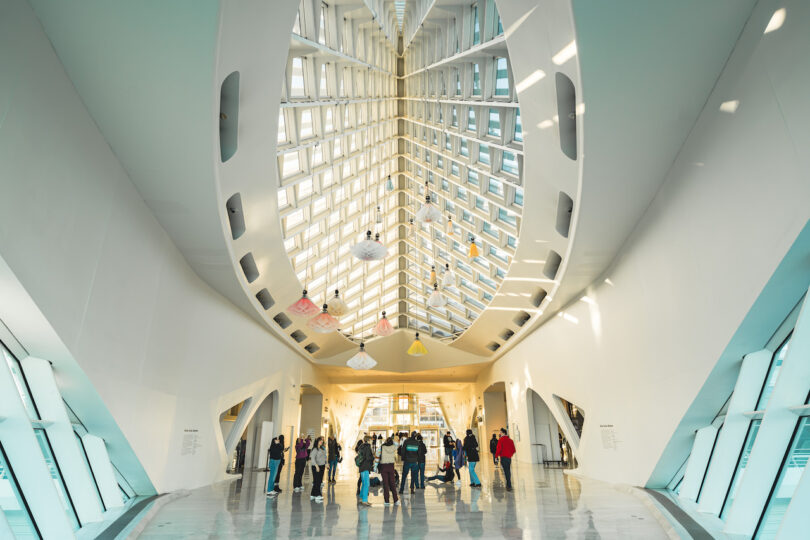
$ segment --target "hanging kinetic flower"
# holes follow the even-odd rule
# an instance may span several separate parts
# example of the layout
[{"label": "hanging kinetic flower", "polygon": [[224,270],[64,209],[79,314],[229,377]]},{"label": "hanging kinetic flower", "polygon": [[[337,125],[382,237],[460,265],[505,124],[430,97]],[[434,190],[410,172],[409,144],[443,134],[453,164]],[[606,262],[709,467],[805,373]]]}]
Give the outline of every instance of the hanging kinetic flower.
[{"label": "hanging kinetic flower", "polygon": [[435,284],[437,281],[437,275],[435,269],[435,265],[432,265],[428,281],[429,284]]},{"label": "hanging kinetic flower", "polygon": [[366,235],[366,239],[360,242],[351,248],[351,251],[354,256],[360,260],[364,261],[381,260],[386,256],[387,250],[383,244],[379,241],[379,233],[376,234],[373,240],[371,231],[367,231]]},{"label": "hanging kinetic flower", "polygon": [[389,193],[390,192],[394,191],[394,185],[391,178],[391,175],[388,175],[386,183],[386,189]]},{"label": "hanging kinetic flower", "polygon": [[408,349],[407,354],[414,356],[421,356],[427,354],[428,351],[419,339],[419,333],[417,332],[415,336],[415,339]]},{"label": "hanging kinetic flower", "polygon": [[416,214],[416,220],[423,223],[441,223],[442,219],[442,215],[439,209],[434,206],[431,202],[431,198],[426,185],[426,192],[425,203]]},{"label": "hanging kinetic flower", "polygon": [[373,330],[374,334],[383,337],[388,336],[394,333],[394,328],[388,320],[386,316],[386,312],[383,310],[381,318]]},{"label": "hanging kinetic flower", "polygon": [[372,368],[378,364],[369,354],[365,352],[364,343],[361,343],[359,352],[346,362],[348,366],[356,370],[367,370]]},{"label": "hanging kinetic flower", "polygon": [[339,296],[339,290],[336,289],[334,297],[330,299],[327,303],[328,307],[328,313],[336,317],[340,317],[344,315],[348,312],[348,306],[344,300]]},{"label": "hanging kinetic flower", "polygon": [[454,228],[451,216],[448,216],[447,226],[446,229],[446,233],[449,237],[453,237],[454,235]]},{"label": "hanging kinetic flower", "polygon": [[479,251],[475,242],[475,237],[471,235],[471,241],[469,251],[469,256],[471,259],[479,256]]},{"label": "hanging kinetic flower", "polygon": [[303,290],[302,297],[296,302],[287,308],[288,312],[301,317],[311,317],[318,313],[318,308],[307,296],[307,289]]},{"label": "hanging kinetic flower", "polygon": [[322,312],[308,321],[308,326],[318,333],[329,333],[335,330],[339,327],[340,323],[337,319],[328,313],[328,308],[327,304],[323,304]]},{"label": "hanging kinetic flower", "polygon": [[444,289],[448,289],[455,288],[457,283],[456,274],[450,268],[449,262],[445,264],[445,272],[443,277],[442,286]]},{"label": "hanging kinetic flower", "polygon": [[438,283],[434,283],[434,289],[427,301],[429,307],[437,308],[441,308],[445,306],[447,301],[443,295],[439,292],[438,287]]}]

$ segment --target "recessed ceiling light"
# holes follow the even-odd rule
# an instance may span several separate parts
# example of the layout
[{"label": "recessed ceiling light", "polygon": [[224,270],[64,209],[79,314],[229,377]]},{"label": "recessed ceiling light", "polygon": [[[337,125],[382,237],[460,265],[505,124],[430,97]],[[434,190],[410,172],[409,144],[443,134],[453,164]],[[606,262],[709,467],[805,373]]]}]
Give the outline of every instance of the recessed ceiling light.
[{"label": "recessed ceiling light", "polygon": [[553,63],[557,65],[562,65],[573,57],[577,54],[576,41],[572,41],[564,47],[555,55],[552,58]]},{"label": "recessed ceiling light", "polygon": [[739,100],[732,100],[721,103],[720,107],[720,111],[732,114],[736,111],[739,106],[740,102]]},{"label": "recessed ceiling light", "polygon": [[785,20],[786,16],[786,8],[780,8],[774,12],[769,22],[764,31],[764,35],[765,34],[775,31],[781,28]]}]

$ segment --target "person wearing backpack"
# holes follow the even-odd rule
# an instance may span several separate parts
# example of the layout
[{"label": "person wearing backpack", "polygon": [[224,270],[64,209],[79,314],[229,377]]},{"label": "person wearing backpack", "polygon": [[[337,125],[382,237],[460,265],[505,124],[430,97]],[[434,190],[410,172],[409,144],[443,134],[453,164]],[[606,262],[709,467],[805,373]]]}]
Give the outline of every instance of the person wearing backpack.
[{"label": "person wearing backpack", "polygon": [[417,465],[418,477],[412,477],[412,486],[415,479],[416,489],[425,489],[425,472],[427,448],[423,441],[421,434],[417,434],[417,439],[419,446]]},{"label": "person wearing backpack", "polygon": [[[408,477],[409,471],[413,477],[418,474],[418,466],[419,444],[416,438],[417,432],[415,430],[400,446],[403,463],[402,473],[400,483],[399,493],[403,494],[405,485]],[[411,493],[414,493],[414,488],[411,484]]]},{"label": "person wearing backpack", "polygon": [[475,468],[480,457],[479,455],[478,444],[477,440],[473,434],[471,429],[467,429],[465,438],[463,444],[463,448],[466,455],[471,483],[470,484],[471,487],[481,487],[480,481],[476,473]]},{"label": "person wearing backpack", "polygon": [[369,443],[370,437],[366,435],[357,448],[357,454],[355,458],[355,463],[358,467],[361,477],[360,504],[369,508],[372,504],[368,502],[369,486],[369,476],[374,464],[374,457]]},{"label": "person wearing backpack", "polygon": [[339,461],[342,448],[334,437],[330,435],[328,439],[327,450],[328,448],[328,463],[329,467],[328,472],[328,483],[332,484],[336,483],[335,477],[336,473],[337,465]]},{"label": "person wearing backpack", "polygon": [[385,506],[389,506],[389,491],[393,496],[393,502],[395,506],[399,504],[399,498],[397,494],[395,462],[396,448],[392,438],[388,437],[385,442],[379,446],[379,471],[382,478]]},{"label": "person wearing backpack", "polygon": [[453,455],[455,470],[457,477],[456,486],[461,486],[461,476],[460,472],[461,468],[465,466],[466,462],[466,458],[464,453],[462,441],[458,438],[453,449]]},{"label": "person wearing backpack", "polygon": [[305,469],[308,456],[308,451],[307,444],[304,439],[299,436],[295,444],[296,457],[294,467],[295,465],[294,481],[293,483],[295,492],[303,491],[302,479]]}]

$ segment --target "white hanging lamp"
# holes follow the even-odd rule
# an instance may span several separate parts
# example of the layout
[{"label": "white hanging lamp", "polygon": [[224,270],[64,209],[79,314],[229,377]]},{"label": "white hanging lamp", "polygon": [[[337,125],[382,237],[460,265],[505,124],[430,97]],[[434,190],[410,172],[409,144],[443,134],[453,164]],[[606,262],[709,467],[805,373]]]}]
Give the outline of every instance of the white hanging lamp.
[{"label": "white hanging lamp", "polygon": [[365,261],[381,260],[385,258],[387,251],[385,247],[379,240],[379,234],[378,232],[372,240],[372,231],[367,231],[365,240],[360,242],[351,248],[351,251],[354,256],[360,260]]},{"label": "white hanging lamp", "polygon": [[329,314],[335,317],[341,317],[348,312],[348,306],[344,300],[340,297],[339,290],[335,289],[335,295],[327,302],[328,310]]},{"label": "white hanging lamp", "polygon": [[366,351],[365,353],[364,343],[360,343],[360,351],[347,361],[347,365],[353,369],[358,370],[367,370],[372,368],[378,364]]},{"label": "white hanging lamp", "polygon": [[381,318],[373,330],[374,334],[383,337],[393,334],[395,330],[386,316],[386,312],[383,310]]},{"label": "white hanging lamp", "polygon": [[428,181],[425,184],[425,203],[416,214],[416,220],[421,223],[441,223],[443,217],[440,211],[436,206],[432,204],[430,195]]},{"label": "white hanging lamp", "polygon": [[457,280],[456,275],[450,267],[449,263],[446,263],[445,267],[445,271],[442,282],[442,288],[447,289],[455,289],[457,284]]},{"label": "white hanging lamp", "polygon": [[434,289],[428,299],[427,303],[429,307],[440,309],[446,305],[447,301],[443,294],[439,291],[438,287],[438,283],[434,283]]}]

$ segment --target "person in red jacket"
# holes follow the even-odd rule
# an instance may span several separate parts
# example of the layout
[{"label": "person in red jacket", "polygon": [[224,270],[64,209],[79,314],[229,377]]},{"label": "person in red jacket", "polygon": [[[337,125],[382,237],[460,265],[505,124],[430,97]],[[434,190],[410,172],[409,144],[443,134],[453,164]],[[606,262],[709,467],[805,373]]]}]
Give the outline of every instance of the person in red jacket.
[{"label": "person in red jacket", "polygon": [[506,480],[506,487],[507,491],[512,491],[511,478],[511,460],[516,452],[516,448],[512,439],[508,437],[506,428],[500,428],[500,437],[497,444],[496,451],[496,457],[499,458]]}]

